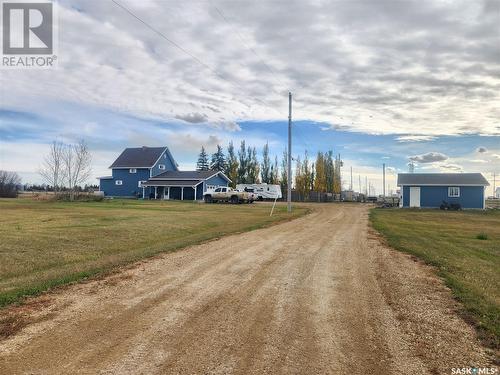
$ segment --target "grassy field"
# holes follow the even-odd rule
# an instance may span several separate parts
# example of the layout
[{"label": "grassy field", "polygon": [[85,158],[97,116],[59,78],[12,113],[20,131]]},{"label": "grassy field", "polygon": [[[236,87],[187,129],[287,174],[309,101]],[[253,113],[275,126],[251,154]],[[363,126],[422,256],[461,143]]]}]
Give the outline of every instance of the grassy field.
[{"label": "grassy field", "polygon": [[403,210],[399,209],[389,210],[373,209],[371,213],[371,219],[374,227],[385,236],[392,247],[414,255],[437,268],[440,275],[452,290],[456,298],[463,303],[465,316],[474,322],[481,337],[487,345],[498,349],[500,345],[500,211],[473,211],[451,212],[436,210]]},{"label": "grassy field", "polygon": [[117,200],[98,202],[52,202],[23,199],[0,199],[0,307],[17,301],[24,296],[37,294],[52,287],[106,272],[116,267],[162,252],[166,252],[232,233],[251,230],[304,214],[306,208],[297,208],[288,216],[285,206],[277,206],[274,216],[269,218],[270,206],[261,204],[245,205],[208,205],[190,202],[158,202],[127,200]]}]

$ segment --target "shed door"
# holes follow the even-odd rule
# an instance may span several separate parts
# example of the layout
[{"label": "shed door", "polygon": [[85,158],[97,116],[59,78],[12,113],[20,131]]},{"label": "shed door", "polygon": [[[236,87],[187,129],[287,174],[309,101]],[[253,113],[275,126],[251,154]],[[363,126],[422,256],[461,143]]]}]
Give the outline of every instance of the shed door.
[{"label": "shed door", "polygon": [[420,207],[420,187],[410,187],[410,207]]}]

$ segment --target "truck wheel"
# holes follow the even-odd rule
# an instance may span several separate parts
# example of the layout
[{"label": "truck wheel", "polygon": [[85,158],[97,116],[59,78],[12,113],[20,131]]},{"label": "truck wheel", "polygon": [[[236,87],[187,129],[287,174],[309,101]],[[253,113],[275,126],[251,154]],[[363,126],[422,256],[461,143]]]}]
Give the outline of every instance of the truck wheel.
[{"label": "truck wheel", "polygon": [[203,198],[205,198],[205,203],[212,203],[213,199],[212,201],[212,197],[211,195],[207,195]]},{"label": "truck wheel", "polygon": [[238,204],[239,202],[239,200],[237,196],[232,196],[230,200],[231,203],[234,204]]}]

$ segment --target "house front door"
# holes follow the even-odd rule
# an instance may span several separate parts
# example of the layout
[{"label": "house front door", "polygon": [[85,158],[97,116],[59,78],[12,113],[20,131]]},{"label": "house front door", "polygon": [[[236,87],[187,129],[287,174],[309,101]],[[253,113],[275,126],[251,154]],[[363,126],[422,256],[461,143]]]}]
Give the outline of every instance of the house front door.
[{"label": "house front door", "polygon": [[410,207],[420,207],[420,187],[410,187]]},{"label": "house front door", "polygon": [[170,187],[165,186],[164,189],[164,199],[166,200],[170,199],[169,198]]}]

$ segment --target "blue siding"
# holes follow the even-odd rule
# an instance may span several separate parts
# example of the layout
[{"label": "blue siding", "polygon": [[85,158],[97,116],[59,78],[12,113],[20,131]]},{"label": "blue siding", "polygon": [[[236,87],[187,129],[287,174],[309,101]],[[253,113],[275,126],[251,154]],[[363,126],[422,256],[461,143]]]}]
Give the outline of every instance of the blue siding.
[{"label": "blue siding", "polygon": [[203,195],[204,191],[203,192],[204,186],[203,182],[196,187],[196,198],[197,200],[201,200],[203,199]]},{"label": "blue siding", "polygon": [[205,181],[205,185],[228,186],[228,181],[225,179],[219,174],[217,174],[217,175],[210,178]]},{"label": "blue siding", "polygon": [[[173,160],[172,160],[167,152],[164,152],[154,166],[152,167],[151,172],[151,177],[153,177],[164,172],[169,171],[174,171],[178,170],[178,169]],[[159,169],[159,165],[161,165],[161,164],[165,165],[165,169]]]},{"label": "blue siding", "polygon": [[[464,208],[471,208],[482,209],[484,201],[484,187],[480,186],[460,186],[460,197],[448,197],[448,186],[420,186],[420,206],[423,208],[432,208],[439,207],[443,200],[450,203],[459,203]],[[410,186],[403,186],[403,207],[409,207],[410,197]]]},{"label": "blue siding", "polygon": [[408,207],[410,206],[409,202],[410,192],[410,186],[403,186],[403,207]]},{"label": "blue siding", "polygon": [[[142,196],[142,188],[138,188],[139,181],[146,181],[149,177],[149,169],[146,168],[138,169],[136,173],[130,173],[128,169],[112,169],[112,179],[104,179],[100,180],[100,191],[104,192],[105,196],[124,197]],[[122,185],[116,185],[116,180],[122,180]],[[149,194],[146,191],[146,196]]]}]

